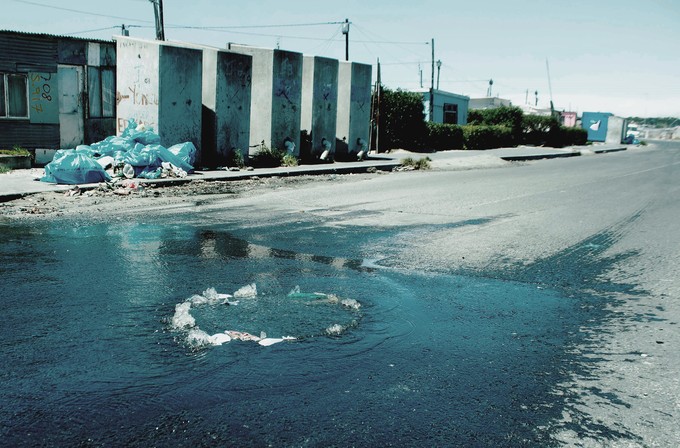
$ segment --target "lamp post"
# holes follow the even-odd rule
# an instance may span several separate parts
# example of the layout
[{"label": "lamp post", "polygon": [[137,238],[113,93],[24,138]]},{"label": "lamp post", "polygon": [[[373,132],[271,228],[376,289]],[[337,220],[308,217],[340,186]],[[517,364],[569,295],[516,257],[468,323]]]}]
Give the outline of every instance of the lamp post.
[{"label": "lamp post", "polygon": [[442,63],[441,60],[437,60],[436,62],[437,70],[437,82],[436,86],[437,90],[439,90],[440,72],[441,67]]}]

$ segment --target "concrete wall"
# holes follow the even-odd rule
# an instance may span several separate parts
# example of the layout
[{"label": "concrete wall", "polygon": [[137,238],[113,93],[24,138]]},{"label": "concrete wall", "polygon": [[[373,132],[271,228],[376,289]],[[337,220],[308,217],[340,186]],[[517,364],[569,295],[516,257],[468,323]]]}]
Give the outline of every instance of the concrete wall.
[{"label": "concrete wall", "polygon": [[184,142],[190,141],[197,147],[196,166],[201,167],[201,141],[202,123],[201,119],[202,89],[202,53],[197,50],[165,45],[160,45],[159,108],[159,123],[158,130],[162,143],[168,146]]},{"label": "concrete wall", "polygon": [[117,132],[118,136],[125,128],[129,119],[134,119],[139,123],[143,123],[158,130],[159,114],[159,46],[156,42],[127,39],[122,37],[117,39]]},{"label": "concrete wall", "polygon": [[340,62],[338,72],[338,98],[336,136],[337,136],[335,157],[339,160],[355,159],[359,151],[368,149],[370,126],[372,74],[372,65],[350,62]]},{"label": "concrete wall", "polygon": [[612,144],[620,144],[626,136],[627,124],[627,120],[621,117],[614,116],[610,116],[608,120],[607,131],[605,141],[605,143]]},{"label": "concrete wall", "polygon": [[293,155],[299,156],[300,140],[302,76],[302,54],[290,51],[266,49],[234,44],[229,44],[228,49],[235,52],[252,55],[253,72],[251,101],[250,146],[260,145],[262,141],[269,147],[284,150],[286,141],[291,141],[294,145]]},{"label": "concrete wall", "polygon": [[203,131],[202,140],[203,144],[204,164],[212,167],[228,165],[233,159],[233,153],[237,150],[247,159],[250,141],[252,57],[248,55],[221,51],[205,48],[203,52]]},{"label": "concrete wall", "polygon": [[161,137],[161,144],[168,146],[188,141],[192,142],[197,148],[196,166],[201,167],[201,152],[202,54],[200,50],[182,47],[164,42],[117,37],[117,98],[118,102],[117,115],[117,133],[123,132],[129,118],[153,127]]},{"label": "concrete wall", "polygon": [[301,142],[301,159],[306,160],[316,160],[327,150],[326,159],[332,159],[335,150],[338,98],[338,60],[312,56],[304,56],[303,61],[301,107],[301,127],[303,131],[307,131],[310,141],[307,145]]}]

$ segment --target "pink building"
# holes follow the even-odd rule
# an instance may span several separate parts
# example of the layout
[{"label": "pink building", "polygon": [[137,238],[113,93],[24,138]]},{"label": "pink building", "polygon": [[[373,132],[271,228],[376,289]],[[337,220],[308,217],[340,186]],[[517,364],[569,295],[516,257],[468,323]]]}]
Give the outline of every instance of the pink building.
[{"label": "pink building", "polygon": [[577,113],[575,112],[561,112],[561,121],[563,126],[568,127],[575,127],[577,122]]}]

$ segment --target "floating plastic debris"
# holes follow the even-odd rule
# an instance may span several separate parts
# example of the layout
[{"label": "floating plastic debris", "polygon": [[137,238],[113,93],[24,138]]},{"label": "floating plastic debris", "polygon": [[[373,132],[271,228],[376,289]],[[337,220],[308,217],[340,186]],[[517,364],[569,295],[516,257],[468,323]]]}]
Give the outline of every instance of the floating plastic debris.
[{"label": "floating plastic debris", "polygon": [[[356,299],[342,299],[335,295],[318,292],[310,293],[301,292],[299,286],[292,289],[288,295],[280,296],[267,294],[256,301],[247,300],[237,309],[228,312],[223,305],[239,305],[239,300],[229,301],[232,297],[247,298],[257,297],[257,285],[252,283],[237,290],[233,295],[220,293],[214,288],[208,288],[200,294],[195,294],[183,302],[176,304],[171,326],[177,331],[185,332],[187,344],[194,347],[209,346],[217,346],[233,341],[256,342],[262,346],[270,346],[286,341],[293,341],[318,336],[336,336],[346,332],[348,328],[356,326],[361,305]],[[257,325],[258,319],[271,330],[285,334],[291,329],[300,331],[299,336],[268,337],[266,332],[251,333],[253,324]],[[249,331],[238,329],[217,330],[223,325],[228,328],[236,323],[244,324],[250,327]],[[329,321],[334,323],[327,327]],[[347,321],[341,324],[346,316]]]},{"label": "floating plastic debris", "polygon": [[326,333],[329,335],[337,335],[341,334],[344,330],[345,329],[342,325],[336,324],[330,326],[326,329]]},{"label": "floating plastic debris", "polygon": [[356,309],[360,309],[361,305],[357,300],[353,299],[343,299],[341,302],[342,305],[348,308]]},{"label": "floating plastic debris", "polygon": [[242,287],[233,294],[233,298],[255,298],[257,295],[257,288],[255,283],[251,283],[253,284],[247,285]]},{"label": "floating plastic debris", "polygon": [[191,302],[183,302],[175,306],[175,313],[172,320],[173,327],[178,329],[195,326],[195,319],[191,316],[190,312]]}]

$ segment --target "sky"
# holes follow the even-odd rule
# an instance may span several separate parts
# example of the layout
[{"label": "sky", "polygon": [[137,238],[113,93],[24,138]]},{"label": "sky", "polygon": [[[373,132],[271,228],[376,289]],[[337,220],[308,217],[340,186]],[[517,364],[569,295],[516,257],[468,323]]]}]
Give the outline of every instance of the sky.
[{"label": "sky", "polygon": [[[336,3],[312,0],[163,0],[166,40],[181,41],[224,47],[230,42],[295,51],[345,60],[345,40],[341,23],[349,19],[349,60],[372,64],[375,78],[379,59],[383,86],[393,89],[429,88],[432,83],[433,39],[435,61],[441,61],[441,69],[434,68],[434,82],[440,89],[476,98],[485,97],[492,79],[492,95],[511,100],[516,105],[538,102],[538,107],[549,107],[551,98],[556,109],[583,112],[610,112],[616,115],[649,117],[680,116],[680,0],[477,0],[473,1],[445,0],[396,1],[392,0],[344,0]],[[154,8],[149,0],[1,0],[0,29],[73,36],[108,40],[121,33],[121,24],[128,26],[131,37],[155,39]]]}]

